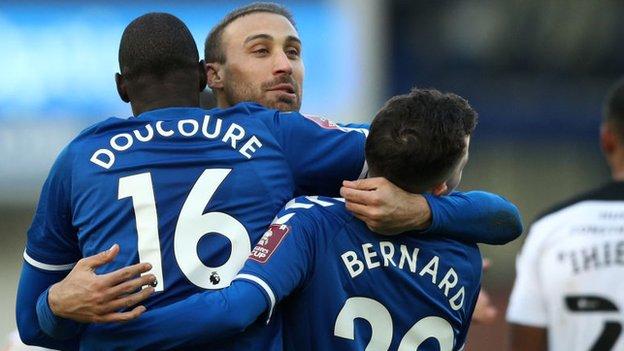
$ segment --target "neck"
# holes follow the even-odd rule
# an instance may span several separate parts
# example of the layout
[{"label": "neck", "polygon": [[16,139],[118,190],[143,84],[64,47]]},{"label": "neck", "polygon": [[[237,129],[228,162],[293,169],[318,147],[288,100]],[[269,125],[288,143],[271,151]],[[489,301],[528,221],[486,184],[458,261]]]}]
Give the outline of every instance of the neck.
[{"label": "neck", "polygon": [[136,116],[140,115],[142,113],[158,109],[172,107],[199,107],[199,95],[195,96],[168,96],[164,98],[161,96],[167,96],[163,94],[160,96],[153,99],[145,99],[132,102],[131,106],[132,106],[133,115]]},{"label": "neck", "polygon": [[132,111],[135,117],[145,112],[157,109],[172,107],[199,107],[200,80],[195,73],[191,74],[181,71],[168,74],[166,77],[155,78],[151,76],[144,76],[132,81],[127,81],[126,84],[128,97],[131,102]]},{"label": "neck", "polygon": [[611,176],[613,181],[624,181],[624,148],[617,148],[613,153],[606,155],[606,158],[610,168],[611,172]]},{"label": "neck", "polygon": [[217,90],[216,88],[214,91],[214,92],[217,103],[217,107],[220,108],[227,108],[231,107],[226,98],[225,95],[221,89]]},{"label": "neck", "polygon": [[620,169],[616,171],[614,168],[612,171],[612,180],[615,181],[619,182],[624,181],[624,169]]}]

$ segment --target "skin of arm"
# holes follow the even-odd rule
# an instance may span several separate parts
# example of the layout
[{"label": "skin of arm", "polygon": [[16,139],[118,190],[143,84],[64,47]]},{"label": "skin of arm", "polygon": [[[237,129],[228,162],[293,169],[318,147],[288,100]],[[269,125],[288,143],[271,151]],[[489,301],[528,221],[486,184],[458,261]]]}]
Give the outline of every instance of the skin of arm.
[{"label": "skin of arm", "polygon": [[[120,251],[119,245],[114,245],[111,249],[89,257],[81,259],[69,273],[65,272],[40,290],[37,302],[36,316],[43,332],[49,336],[62,340],[79,334],[80,330],[78,322],[87,323],[121,322],[135,319],[145,311],[145,307],[136,305],[150,296],[154,291],[155,276],[151,274],[136,277],[152,268],[150,264],[144,263],[135,264],[107,274],[98,275],[94,272],[96,268],[112,261]],[[33,299],[24,299],[23,303],[33,304]],[[127,308],[135,306],[127,311],[120,312],[122,308]],[[23,284],[38,284],[40,280],[35,283],[31,281]]]}]

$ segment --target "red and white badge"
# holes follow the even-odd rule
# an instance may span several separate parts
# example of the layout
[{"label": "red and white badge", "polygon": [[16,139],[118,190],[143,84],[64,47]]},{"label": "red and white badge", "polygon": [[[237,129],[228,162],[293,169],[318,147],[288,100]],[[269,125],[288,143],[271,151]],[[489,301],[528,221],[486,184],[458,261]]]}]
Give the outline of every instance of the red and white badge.
[{"label": "red and white badge", "polygon": [[318,125],[323,128],[328,129],[340,129],[340,128],[337,124],[326,118],[318,116],[307,114],[302,114],[304,117],[310,120]]},{"label": "red and white badge", "polygon": [[266,263],[273,253],[277,248],[283,240],[286,235],[290,230],[289,226],[282,224],[272,224],[269,228],[263,235],[252,251],[249,258],[261,263]]}]

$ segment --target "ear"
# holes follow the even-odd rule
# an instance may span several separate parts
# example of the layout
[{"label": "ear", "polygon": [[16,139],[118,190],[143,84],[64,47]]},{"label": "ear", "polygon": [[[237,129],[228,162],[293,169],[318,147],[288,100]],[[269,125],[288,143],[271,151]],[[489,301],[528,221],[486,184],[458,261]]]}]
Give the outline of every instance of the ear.
[{"label": "ear", "polygon": [[127,91],[125,79],[120,73],[115,73],[115,78],[116,86],[118,94],[122,101],[129,103],[130,101]]},{"label": "ear", "polygon": [[600,140],[601,148],[603,152],[607,157],[613,154],[616,150],[618,143],[618,138],[612,129],[608,122],[602,122],[600,130]]},{"label": "ear", "polygon": [[222,89],[223,87],[224,74],[223,69],[223,65],[219,63],[205,63],[206,68],[207,84],[213,90]]},{"label": "ear", "polygon": [[446,182],[444,182],[437,185],[433,188],[432,193],[436,196],[440,196],[446,194],[446,192],[448,189]]},{"label": "ear", "polygon": [[198,65],[199,73],[199,91],[202,92],[206,87],[207,81],[206,66],[203,60],[200,60]]}]

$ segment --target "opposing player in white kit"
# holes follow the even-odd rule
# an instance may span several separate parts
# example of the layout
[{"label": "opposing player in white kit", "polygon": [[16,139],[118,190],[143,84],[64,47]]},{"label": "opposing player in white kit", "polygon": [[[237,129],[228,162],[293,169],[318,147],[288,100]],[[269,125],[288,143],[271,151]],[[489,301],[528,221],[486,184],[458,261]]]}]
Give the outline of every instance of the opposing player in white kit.
[{"label": "opposing player in white kit", "polygon": [[542,350],[561,351],[588,350],[595,351],[624,350],[624,338],[621,334],[624,321],[624,79],[613,88],[606,101],[600,137],[601,146],[612,173],[612,182],[594,190],[578,196],[549,211],[533,224],[517,262],[517,275],[506,318],[511,324],[511,351],[537,351]]}]

